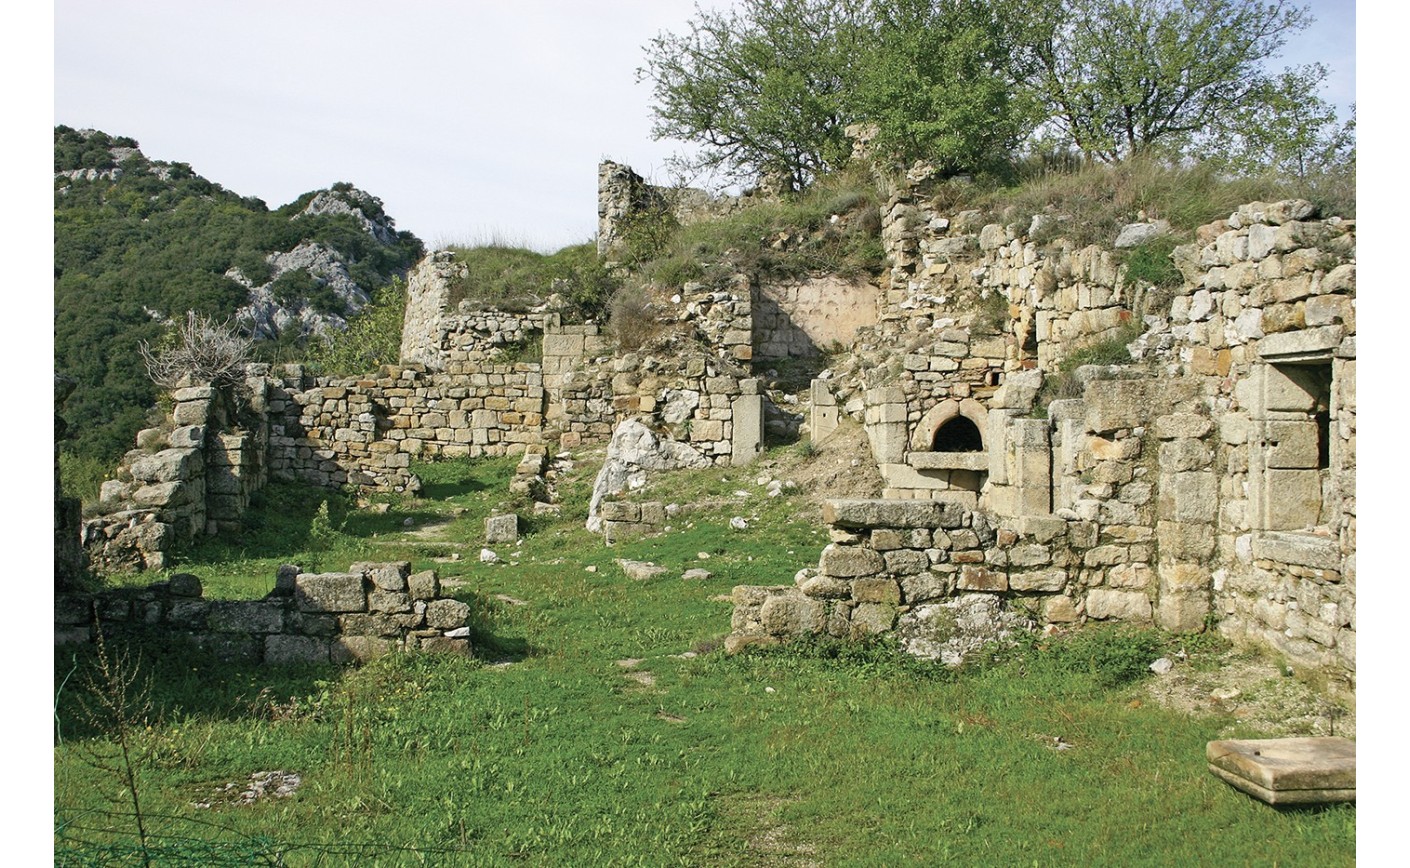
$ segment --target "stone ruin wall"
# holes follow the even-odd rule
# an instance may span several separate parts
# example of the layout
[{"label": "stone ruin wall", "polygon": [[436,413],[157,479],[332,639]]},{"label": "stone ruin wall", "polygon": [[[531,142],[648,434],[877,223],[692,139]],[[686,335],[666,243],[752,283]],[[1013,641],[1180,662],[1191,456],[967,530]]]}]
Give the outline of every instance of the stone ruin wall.
[{"label": "stone ruin wall", "polygon": [[[557,312],[448,311],[444,264],[434,255],[413,274],[402,348],[418,360],[349,379],[309,376],[300,365],[250,365],[246,381],[235,391],[201,386],[175,391],[172,416],[162,428],[144,430],[102,493],[101,515],[84,523],[83,541],[95,568],[102,572],[165,568],[170,549],[197,536],[236,528],[252,494],[271,477],[331,488],[347,486],[393,491],[416,491],[420,483],[409,470],[412,460],[521,454],[542,456],[551,446],[566,449],[607,440],[621,421],[638,417],[688,446],[712,463],[748,463],[763,449],[764,398],[748,373],[753,327],[748,283],[717,291],[690,286],[661,314],[662,326],[680,333],[674,352],[614,354],[597,324],[561,326]],[[541,362],[503,362],[505,346],[541,341]]]},{"label": "stone ruin wall", "polygon": [[[974,594],[1044,623],[1115,619],[1193,631],[1215,621],[1227,635],[1273,648],[1297,665],[1355,681],[1355,226],[1348,220],[1309,221],[1306,202],[1254,203],[1199,231],[1174,257],[1185,284],[1167,295],[1129,283],[1114,251],[1034,240],[1054,231],[1039,217],[1026,226],[984,223],[974,211],[942,216],[915,187],[902,187],[883,209],[883,236],[892,265],[872,323],[853,329],[853,359],[813,388],[813,437],[821,440],[843,412],[863,420],[887,485],[876,520],[831,519],[834,543],[804,586],[737,591],[735,643],[815,631],[843,635],[897,629],[916,607],[968,605]],[[761,309],[765,297],[789,320],[788,305],[740,277],[723,291],[687,283],[659,316],[686,341],[668,358],[630,352],[614,358],[597,325],[562,326],[552,312],[449,311],[436,290],[410,300],[403,347],[413,362],[341,382],[308,378],[296,370],[254,372],[247,415],[238,423],[211,394],[179,394],[171,428],[144,432],[107,500],[120,507],[84,526],[87,549],[99,568],[157,567],[171,539],[221,529],[270,473],[326,485],[412,486],[407,468],[413,456],[501,454],[604,440],[623,419],[641,417],[716,462],[747,462],[760,448],[762,422],[750,413],[740,434],[739,407],[763,402],[746,368],[756,357],[804,355],[817,338]],[[1039,389],[1068,352],[1135,323],[1145,328],[1130,350],[1139,365],[1076,371],[1074,397],[1050,403],[1046,418],[1033,417]],[[961,415],[984,437],[978,452],[936,453],[928,442],[939,426]],[[497,352],[541,335],[543,362],[496,365]],[[612,515],[626,533],[652,527],[658,515]],[[942,517],[896,519],[890,509],[932,510]],[[434,256],[417,269],[445,277]],[[251,408],[268,423],[246,425]]]},{"label": "stone ruin wall", "polygon": [[410,563],[353,563],[346,572],[301,573],[292,564],[279,568],[274,590],[260,601],[212,601],[204,599],[199,578],[185,573],[145,587],[114,588],[97,593],[57,593],[55,600],[55,644],[94,642],[99,630],[105,635],[158,630],[163,638],[182,640],[229,661],[271,665],[365,661],[397,650],[468,654],[472,651],[466,622],[471,609],[463,602],[444,596],[436,572],[410,573]]},{"label": "stone ruin wall", "polygon": [[[920,544],[921,529],[935,536],[936,526],[891,518],[833,523],[835,544],[801,586],[739,590],[736,597],[736,644],[801,632],[874,633],[882,603],[894,607],[891,630],[915,638],[914,608],[934,605],[934,585],[953,608],[975,593],[997,594],[1008,606],[1049,624],[1088,619],[1148,622],[1176,631],[1200,630],[1213,621],[1233,639],[1273,648],[1296,666],[1355,684],[1355,224],[1348,220],[1309,221],[1306,202],[1254,203],[1207,227],[1173,256],[1185,279],[1166,304],[1128,307],[1158,294],[1124,283],[1124,270],[1109,251],[1044,248],[994,223],[945,254],[940,233],[965,222],[928,215],[913,239],[917,254],[897,272],[878,329],[858,340],[862,367],[868,342],[911,339],[898,363],[870,365],[886,383],[869,386],[860,376],[813,384],[814,436],[834,425],[841,411],[861,415],[887,482],[887,510],[916,498],[957,505],[1000,531],[977,552]],[[1077,370],[1076,397],[1052,402],[1044,419],[1032,417],[1037,393],[1063,352],[1135,320],[1146,330],[1130,347],[1136,365]],[[926,442],[936,419],[961,414],[978,421],[985,442],[979,453],[931,453]],[[966,291],[999,293],[1007,302],[1007,326],[996,338],[950,303]],[[861,611],[862,626],[837,613]],[[878,557],[843,551],[860,546]]]},{"label": "stone ruin wall", "polygon": [[[876,324],[882,300],[881,290],[866,280],[823,274],[800,280],[752,285],[745,275],[737,275],[726,290],[711,292],[701,283],[687,283],[672,302],[686,307],[723,303],[735,309],[712,317],[725,328],[711,330],[708,323],[700,323],[705,342],[732,355],[738,361],[768,361],[811,357],[848,347],[859,329]],[[654,186],[623,164],[605,160],[599,167],[599,201],[598,253],[609,258],[620,246],[624,226],[634,217],[664,214],[684,225],[724,217],[751,201],[759,201],[759,192],[743,196],[711,196],[701,189]]]},{"label": "stone ruin wall", "polygon": [[604,159],[598,167],[598,217],[597,250],[600,257],[610,260],[620,252],[624,230],[634,218],[649,218],[656,216],[686,225],[718,218],[738,210],[751,201],[760,201],[755,193],[738,196],[713,196],[703,190],[681,186],[658,186],[649,183],[629,166]]},{"label": "stone ruin wall", "polygon": [[172,391],[173,408],[163,425],[138,432],[136,447],[125,455],[111,479],[103,483],[100,492],[100,515],[83,521],[81,540],[91,566],[102,573],[166,568],[166,553],[174,546],[200,535],[237,530],[251,495],[265,484],[268,471],[269,430],[262,420],[267,407],[264,366],[254,366],[239,395],[202,384]]}]

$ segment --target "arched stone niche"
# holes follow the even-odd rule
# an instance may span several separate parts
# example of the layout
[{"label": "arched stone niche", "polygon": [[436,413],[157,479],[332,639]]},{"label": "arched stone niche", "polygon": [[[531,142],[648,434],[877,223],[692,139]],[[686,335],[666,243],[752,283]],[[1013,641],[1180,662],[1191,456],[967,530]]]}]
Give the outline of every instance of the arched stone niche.
[{"label": "arched stone niche", "polygon": [[907,472],[899,475],[892,488],[913,490],[910,495],[960,502],[974,509],[988,476],[989,462],[984,435],[987,429],[987,409],[975,399],[942,401],[925,414],[912,431],[906,458]]},{"label": "arched stone niche", "polygon": [[[983,432],[987,430],[987,411],[981,403],[971,398],[957,401],[953,399],[940,402],[923,416],[912,433],[910,448],[912,452],[983,452],[985,448],[983,441]],[[938,438],[941,448],[936,448]]]}]

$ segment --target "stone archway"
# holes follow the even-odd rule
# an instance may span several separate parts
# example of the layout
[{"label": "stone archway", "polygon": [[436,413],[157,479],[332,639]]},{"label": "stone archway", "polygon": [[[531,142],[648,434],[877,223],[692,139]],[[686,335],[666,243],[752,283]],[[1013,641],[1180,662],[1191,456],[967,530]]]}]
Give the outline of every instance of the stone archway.
[{"label": "stone archway", "polygon": [[985,450],[984,433],[987,429],[987,411],[982,404],[971,398],[960,400],[949,399],[939,403],[924,415],[913,430],[910,445],[911,452],[981,452]]}]

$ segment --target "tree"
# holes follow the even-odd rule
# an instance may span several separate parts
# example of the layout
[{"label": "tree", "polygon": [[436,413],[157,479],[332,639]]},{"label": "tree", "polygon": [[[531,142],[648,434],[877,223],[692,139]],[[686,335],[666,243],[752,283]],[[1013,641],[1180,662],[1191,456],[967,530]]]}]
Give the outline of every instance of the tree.
[{"label": "tree", "polygon": [[1256,0],[1064,0],[1039,11],[1047,33],[1034,45],[1040,70],[1033,83],[1046,101],[1052,121],[1069,141],[1088,156],[1110,162],[1165,145],[1177,145],[1220,124],[1256,103],[1268,85],[1262,64],[1278,54],[1288,34],[1305,28],[1310,20],[1305,10],[1281,0],[1267,3]]},{"label": "tree", "polygon": [[685,34],[661,33],[646,46],[646,66],[638,71],[638,79],[653,83],[654,108],[653,136],[699,143],[703,147],[698,157],[686,162],[689,169],[719,170],[733,180],[751,180],[761,175],[779,179],[784,187],[799,188],[816,175],[838,166],[850,152],[843,131],[848,121],[843,98],[851,91],[864,7],[861,0],[746,0],[739,6],[724,12],[700,10]]},{"label": "tree", "polygon": [[844,128],[858,121],[876,126],[873,148],[901,163],[927,158],[945,173],[975,169],[994,156],[1005,156],[1034,124],[1018,82],[1030,72],[1018,64],[1032,53],[1023,49],[1031,16],[1016,0],[744,0],[741,6],[725,12],[699,11],[687,34],[662,33],[647,46],[646,66],[638,75],[654,84],[655,137],[695,142],[703,148],[691,168],[719,169],[736,180],[760,175],[784,179],[783,187],[799,189],[817,174],[839,167],[851,154]]},{"label": "tree", "polygon": [[931,0],[878,0],[869,6],[875,34],[862,59],[856,90],[845,100],[854,115],[876,126],[873,148],[905,164],[921,158],[932,163],[943,174],[975,170],[994,160],[1007,157],[1036,124],[1032,102],[1018,81],[1027,75],[1023,8],[1014,3],[966,0],[938,3]]},{"label": "tree", "polygon": [[1336,109],[1318,95],[1327,76],[1327,68],[1320,63],[1285,69],[1280,75],[1264,80],[1251,102],[1232,114],[1220,128],[1200,142],[1199,155],[1240,174],[1272,173],[1305,183],[1311,176],[1348,167],[1355,161],[1355,117],[1339,124]]}]

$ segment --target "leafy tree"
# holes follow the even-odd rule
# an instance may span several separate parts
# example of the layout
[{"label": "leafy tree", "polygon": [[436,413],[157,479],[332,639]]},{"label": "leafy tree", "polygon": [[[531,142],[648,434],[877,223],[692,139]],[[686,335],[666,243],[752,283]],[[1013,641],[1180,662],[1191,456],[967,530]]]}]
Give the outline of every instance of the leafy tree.
[{"label": "leafy tree", "polygon": [[1288,34],[1305,28],[1311,20],[1305,10],[1281,0],[1266,3],[1259,0],[1064,0],[1035,8],[1044,37],[1034,43],[1040,70],[1034,81],[1060,134],[1090,157],[1110,162],[1164,145],[1177,146],[1258,103],[1268,90],[1263,64],[1278,54]]},{"label": "leafy tree", "polygon": [[1269,172],[1305,183],[1311,176],[1352,166],[1355,160],[1355,118],[1339,123],[1335,108],[1318,95],[1327,76],[1327,68],[1320,63],[1286,69],[1276,77],[1265,79],[1253,99],[1230,117],[1214,135],[1206,137],[1199,143],[1198,155],[1244,175]]},{"label": "leafy tree", "polygon": [[702,146],[689,168],[719,170],[731,178],[773,177],[783,189],[799,189],[816,175],[839,168],[851,154],[844,128],[861,121],[878,128],[872,144],[881,155],[902,163],[927,158],[945,173],[974,170],[997,157],[1005,157],[1036,123],[1035,104],[1023,83],[1031,78],[1034,53],[1029,47],[1034,16],[1017,0],[783,0],[747,0],[729,11],[699,11],[687,34],[662,33],[647,46],[646,67],[638,75],[654,84],[655,137],[686,140]]},{"label": "leafy tree", "polygon": [[688,168],[718,170],[730,178],[748,180],[761,175],[778,179],[784,188],[799,188],[817,174],[839,166],[850,151],[843,131],[849,120],[844,101],[852,91],[856,58],[863,33],[864,0],[747,0],[726,11],[699,10],[684,34],[661,33],[646,46],[646,64],[637,77],[653,83],[655,137],[695,142],[703,146],[698,158],[687,162]]},{"label": "leafy tree", "polygon": [[1006,157],[1036,123],[1030,99],[1017,81],[1027,74],[1023,9],[1013,3],[966,0],[940,4],[930,0],[895,0],[869,4],[873,36],[860,61],[859,81],[845,100],[850,114],[876,126],[873,148],[904,163],[925,158],[946,174],[977,169],[992,161]]}]

